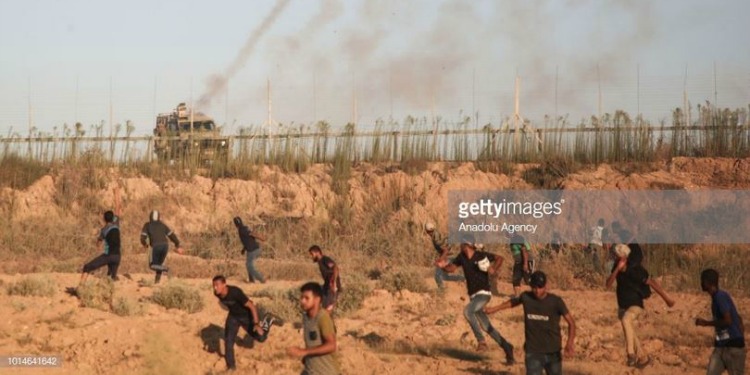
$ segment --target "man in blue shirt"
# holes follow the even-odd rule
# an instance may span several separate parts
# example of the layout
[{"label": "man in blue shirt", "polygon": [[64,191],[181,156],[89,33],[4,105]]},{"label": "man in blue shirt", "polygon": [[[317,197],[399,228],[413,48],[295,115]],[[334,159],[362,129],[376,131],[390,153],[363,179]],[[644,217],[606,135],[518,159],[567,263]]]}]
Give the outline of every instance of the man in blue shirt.
[{"label": "man in blue shirt", "polygon": [[746,354],[744,335],[744,324],[730,295],[725,291],[719,289],[719,273],[713,269],[707,269],[701,272],[701,286],[703,291],[708,293],[711,297],[712,321],[699,318],[694,321],[697,326],[715,327],[715,335],[714,350],[710,358],[707,371],[707,375],[721,375],[725,370],[731,375],[740,375],[744,374]]}]

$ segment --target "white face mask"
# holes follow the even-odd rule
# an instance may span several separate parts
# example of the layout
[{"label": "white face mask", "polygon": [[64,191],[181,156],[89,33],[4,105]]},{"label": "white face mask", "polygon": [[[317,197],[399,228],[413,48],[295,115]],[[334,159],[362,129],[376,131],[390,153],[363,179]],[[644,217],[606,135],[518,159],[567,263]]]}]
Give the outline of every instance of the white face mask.
[{"label": "white face mask", "polygon": [[487,272],[489,269],[491,263],[488,258],[485,257],[477,263],[478,268],[483,272]]},{"label": "white face mask", "polygon": [[150,215],[151,222],[152,221],[158,221],[159,219],[159,212],[157,211],[152,211]]}]

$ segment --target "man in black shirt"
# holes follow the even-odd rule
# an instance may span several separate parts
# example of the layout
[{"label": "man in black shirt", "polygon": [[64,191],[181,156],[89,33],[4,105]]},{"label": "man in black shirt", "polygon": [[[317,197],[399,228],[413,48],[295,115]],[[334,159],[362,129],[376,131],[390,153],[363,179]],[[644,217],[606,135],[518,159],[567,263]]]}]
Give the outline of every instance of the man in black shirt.
[{"label": "man in black shirt", "polygon": [[486,307],[485,311],[489,314],[505,309],[522,305],[524,313],[525,343],[524,349],[526,353],[525,363],[527,375],[541,375],[543,370],[548,375],[562,375],[562,365],[560,323],[560,317],[564,318],[568,324],[568,335],[565,350],[566,357],[574,355],[574,342],[576,329],[574,319],[563,300],[558,296],[547,292],[547,277],[542,271],[536,271],[530,277],[531,292],[524,292],[519,297],[515,297],[504,303],[493,307]]},{"label": "man in black shirt", "polygon": [[159,283],[161,278],[162,273],[170,271],[164,264],[168,251],[168,243],[167,239],[171,240],[175,245],[177,253],[182,255],[184,252],[176,235],[169,227],[160,220],[160,213],[157,211],[152,211],[149,216],[149,221],[143,225],[140,241],[143,247],[147,249],[150,243],[152,249],[149,258],[149,265],[151,269],[155,271],[155,283]]},{"label": "man in black shirt", "polygon": [[248,279],[251,283],[255,281],[261,283],[265,283],[265,279],[255,266],[254,263],[260,255],[261,251],[258,241],[264,241],[265,239],[257,234],[252,232],[247,225],[245,225],[240,217],[235,217],[233,221],[238,230],[238,234],[243,247],[241,251],[242,254],[246,254],[246,267],[248,274]]},{"label": "man in black shirt", "polygon": [[491,290],[489,280],[490,275],[496,275],[503,262],[503,258],[490,253],[476,250],[473,239],[468,237],[462,240],[460,254],[450,263],[445,259],[439,259],[435,264],[446,272],[451,273],[462,267],[465,277],[470,301],[464,310],[464,315],[470,326],[478,342],[478,351],[484,351],[488,349],[482,330],[489,334],[503,350],[506,356],[506,361],[510,364],[514,364],[513,347],[491,324],[483,309],[491,298]]},{"label": "man in black shirt", "polygon": [[279,325],[284,324],[278,318],[270,314],[266,314],[262,322],[259,319],[257,309],[253,303],[240,288],[226,284],[226,280],[223,276],[219,275],[213,278],[212,282],[215,296],[219,299],[220,303],[228,309],[228,313],[225,325],[225,359],[228,370],[234,370],[236,366],[234,355],[234,344],[240,327],[250,334],[252,338],[260,342],[266,341],[272,325],[275,324]]},{"label": "man in black shirt", "polygon": [[338,296],[341,291],[341,283],[339,274],[339,267],[333,259],[327,256],[323,255],[322,250],[318,245],[314,245],[309,248],[309,252],[314,262],[318,264],[324,283],[323,288],[322,305],[329,313],[332,313]]},{"label": "man in black shirt", "polygon": [[[117,272],[121,259],[121,244],[119,224],[119,216],[121,211],[119,195],[119,190],[116,186],[114,190],[115,211],[105,211],[103,218],[105,224],[99,232],[97,239],[97,245],[103,245],[103,253],[84,265],[80,281],[79,286],[83,284],[87,278],[88,274],[106,265],[108,269],[106,275],[114,281],[117,280]],[[69,288],[69,293],[75,293],[77,289]]]},{"label": "man in black shirt", "polygon": [[644,351],[636,334],[635,323],[644,310],[643,300],[649,297],[651,289],[657,292],[670,308],[676,303],[666,294],[658,283],[650,277],[648,272],[640,263],[643,258],[640,252],[635,253],[631,252],[632,246],[621,244],[617,244],[614,251],[619,258],[606,282],[606,287],[610,288],[615,281],[617,281],[616,293],[618,308],[618,316],[621,322],[626,342],[626,348],[628,359],[627,364],[631,367],[643,368],[649,364],[651,359]]}]

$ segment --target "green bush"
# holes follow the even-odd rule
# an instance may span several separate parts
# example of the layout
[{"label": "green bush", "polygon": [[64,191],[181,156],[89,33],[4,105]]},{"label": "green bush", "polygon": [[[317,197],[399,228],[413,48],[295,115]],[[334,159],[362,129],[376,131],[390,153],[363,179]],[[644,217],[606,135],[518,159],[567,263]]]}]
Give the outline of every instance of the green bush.
[{"label": "green bush", "polygon": [[168,309],[179,309],[191,313],[199,312],[203,309],[204,303],[200,295],[199,291],[195,288],[177,281],[169,281],[163,286],[155,290],[151,299],[153,302]]},{"label": "green bush", "polygon": [[29,276],[24,278],[7,286],[7,291],[9,295],[32,296],[52,297],[55,292],[55,282],[46,276]]}]

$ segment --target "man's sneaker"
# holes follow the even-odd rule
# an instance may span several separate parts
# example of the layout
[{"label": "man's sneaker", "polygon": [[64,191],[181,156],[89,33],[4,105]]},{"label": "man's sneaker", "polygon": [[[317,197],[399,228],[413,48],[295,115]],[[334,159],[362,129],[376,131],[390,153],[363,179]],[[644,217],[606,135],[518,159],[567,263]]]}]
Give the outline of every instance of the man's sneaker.
[{"label": "man's sneaker", "polygon": [[479,352],[484,352],[488,350],[488,346],[486,342],[479,342],[476,350]]},{"label": "man's sneaker", "polygon": [[643,369],[650,364],[651,360],[650,356],[647,356],[646,358],[639,362],[636,362],[635,367],[639,369]]},{"label": "man's sneaker", "polygon": [[272,313],[266,313],[263,320],[264,322],[268,321],[268,326],[275,325],[280,327],[284,325],[284,320],[278,316]]}]

